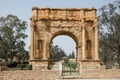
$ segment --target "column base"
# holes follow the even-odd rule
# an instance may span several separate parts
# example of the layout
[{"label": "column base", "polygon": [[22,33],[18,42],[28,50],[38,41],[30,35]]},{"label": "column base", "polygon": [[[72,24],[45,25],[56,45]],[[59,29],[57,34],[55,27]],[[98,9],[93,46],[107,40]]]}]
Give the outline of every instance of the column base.
[{"label": "column base", "polygon": [[30,60],[29,63],[30,64],[32,65],[32,70],[48,70],[48,60],[38,60],[34,59],[36,60]]},{"label": "column base", "polygon": [[81,60],[81,64],[80,64],[82,69],[100,69],[100,61],[98,60]]}]

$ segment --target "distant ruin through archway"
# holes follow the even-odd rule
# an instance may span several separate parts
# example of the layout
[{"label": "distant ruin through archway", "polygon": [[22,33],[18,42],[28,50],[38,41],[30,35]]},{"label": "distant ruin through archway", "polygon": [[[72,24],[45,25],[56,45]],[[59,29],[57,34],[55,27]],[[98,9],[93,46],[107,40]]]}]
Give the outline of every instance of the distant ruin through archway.
[{"label": "distant ruin through archway", "polygon": [[50,8],[43,8],[33,7],[32,11],[31,22],[31,43],[30,60],[30,64],[32,64],[34,70],[47,70],[49,65],[50,51],[50,45],[51,41],[55,36],[62,35],[67,35],[73,38],[76,43],[77,47],[76,46],[77,52],[77,61],[81,63],[79,64],[82,65],[82,69],[99,69],[100,67],[100,65],[98,55],[98,19],[96,16],[96,9],[92,8],[76,9],[72,8],[70,9],[66,8],[62,9]]}]

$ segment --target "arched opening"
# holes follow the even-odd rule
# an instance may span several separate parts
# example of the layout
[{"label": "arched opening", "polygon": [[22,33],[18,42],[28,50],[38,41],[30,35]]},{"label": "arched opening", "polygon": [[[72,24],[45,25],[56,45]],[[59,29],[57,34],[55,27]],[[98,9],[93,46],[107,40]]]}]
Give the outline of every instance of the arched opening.
[{"label": "arched opening", "polygon": [[75,54],[72,56],[76,57],[76,43],[70,36],[64,35],[58,35],[60,36],[56,36],[52,41],[54,46],[58,45],[59,48],[65,51],[66,55],[69,56],[70,56],[71,53],[71,56],[73,52]]},{"label": "arched opening", "polygon": [[69,33],[69,35],[66,33],[62,34],[64,33],[60,34],[58,34],[54,36],[51,40],[50,45],[50,57],[49,60],[50,58],[49,62],[50,64],[49,63],[49,68],[55,70],[53,69],[57,69],[58,66],[59,68],[59,64],[63,62],[64,62],[64,58],[66,58],[68,62],[69,61],[76,62],[77,60],[77,47],[76,49],[77,45],[77,41],[76,43],[77,40],[74,35],[73,35]]}]

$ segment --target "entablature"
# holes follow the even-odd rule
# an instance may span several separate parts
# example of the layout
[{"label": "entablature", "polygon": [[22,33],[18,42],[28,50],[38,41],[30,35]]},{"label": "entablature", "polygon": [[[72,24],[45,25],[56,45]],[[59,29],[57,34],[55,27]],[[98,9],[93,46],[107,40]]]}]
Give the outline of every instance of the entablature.
[{"label": "entablature", "polygon": [[79,21],[83,19],[84,18],[87,20],[92,20],[96,19],[96,9],[94,8],[83,8],[85,9],[81,8],[69,8],[71,9],[65,8],[56,8],[58,9],[54,8],[43,8],[33,7],[32,12],[32,17],[30,17],[36,20],[64,20],[62,21],[66,20]]}]

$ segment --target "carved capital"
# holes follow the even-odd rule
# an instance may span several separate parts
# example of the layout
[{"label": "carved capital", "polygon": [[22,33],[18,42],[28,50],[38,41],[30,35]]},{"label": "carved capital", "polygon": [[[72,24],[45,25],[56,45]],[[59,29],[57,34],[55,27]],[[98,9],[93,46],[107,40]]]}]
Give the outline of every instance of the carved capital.
[{"label": "carved capital", "polygon": [[81,27],[81,31],[85,30],[86,28],[87,27],[83,26]]},{"label": "carved capital", "polygon": [[95,30],[98,30],[98,20],[96,20],[98,19],[94,20],[94,25],[92,29],[93,32],[95,32]]},{"label": "carved capital", "polygon": [[98,27],[98,19],[95,19],[94,22],[94,27]]},{"label": "carved capital", "polygon": [[31,26],[30,24],[31,28],[33,27],[36,27],[37,25],[37,21],[31,18]]},{"label": "carved capital", "polygon": [[80,45],[75,48],[77,49],[82,47],[82,45],[81,45]]}]

